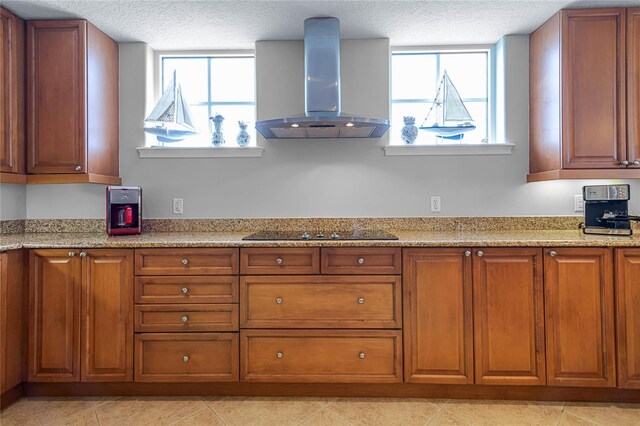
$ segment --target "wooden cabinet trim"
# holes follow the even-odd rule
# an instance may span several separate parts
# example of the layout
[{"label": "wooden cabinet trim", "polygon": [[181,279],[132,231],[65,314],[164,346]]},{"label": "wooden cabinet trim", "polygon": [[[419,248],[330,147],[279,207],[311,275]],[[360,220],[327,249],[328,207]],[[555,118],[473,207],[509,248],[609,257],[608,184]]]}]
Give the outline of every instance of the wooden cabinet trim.
[{"label": "wooden cabinet trim", "polygon": [[337,247],[333,248],[321,248],[321,274],[374,274],[397,275],[401,274],[402,270],[401,248],[365,247]]},{"label": "wooden cabinet trim", "polygon": [[316,274],[320,274],[320,249],[316,247],[302,248],[298,247],[294,248],[244,248],[240,249],[240,273],[243,275],[273,275]]},{"label": "wooden cabinet trim", "polygon": [[237,303],[239,298],[238,291],[238,276],[140,276],[135,278],[135,304],[166,304],[170,303],[189,304],[218,303]]},{"label": "wooden cabinet trim", "polygon": [[238,273],[238,262],[239,248],[153,248],[149,249],[135,249],[135,275],[234,275]]},{"label": "wooden cabinet trim", "polygon": [[626,40],[627,48],[627,128],[628,160],[632,163],[636,160],[640,160],[640,7],[627,9],[627,36]]},{"label": "wooden cabinet trim", "polygon": [[[238,304],[191,304],[189,305],[138,305],[134,307],[135,316],[135,332],[215,332],[238,331],[239,327]],[[187,318],[186,322],[183,317]]]}]

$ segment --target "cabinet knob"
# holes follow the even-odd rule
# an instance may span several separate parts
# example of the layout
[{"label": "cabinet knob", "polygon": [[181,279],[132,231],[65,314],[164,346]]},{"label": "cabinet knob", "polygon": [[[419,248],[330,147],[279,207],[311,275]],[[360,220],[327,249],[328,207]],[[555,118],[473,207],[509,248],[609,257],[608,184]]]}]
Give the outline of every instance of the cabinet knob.
[{"label": "cabinet knob", "polygon": [[358,298],[357,300],[359,304],[364,304],[365,302],[365,298],[363,297]]},{"label": "cabinet knob", "polygon": [[189,361],[190,357],[188,355],[184,355],[182,359],[185,363]]},{"label": "cabinet knob", "polygon": [[276,356],[278,357],[276,358],[283,358],[283,353],[281,352],[277,352]]},{"label": "cabinet knob", "polygon": [[639,166],[640,165],[640,161],[638,160],[634,160],[632,164],[635,166]]},{"label": "cabinet knob", "polygon": [[181,317],[181,321],[184,323],[187,323],[189,319],[188,316],[185,315]]},{"label": "cabinet knob", "polygon": [[364,258],[358,258],[357,261],[357,263],[361,265],[364,264],[365,260]]},{"label": "cabinet knob", "polygon": [[181,289],[182,293],[186,295],[189,291],[189,289],[185,287]]},{"label": "cabinet knob", "polygon": [[87,253],[86,252],[82,252],[78,255],[82,258],[83,258],[87,256]]},{"label": "cabinet knob", "polygon": [[629,161],[625,160],[622,160],[620,163],[625,166],[629,165]]},{"label": "cabinet knob", "polygon": [[472,253],[470,252],[472,251],[468,250],[464,252],[464,254],[466,257],[470,257]]},{"label": "cabinet knob", "polygon": [[477,256],[482,257],[484,255],[483,251],[477,251]]},{"label": "cabinet knob", "polygon": [[279,265],[283,264],[283,259],[281,258],[276,258],[276,263]]},{"label": "cabinet knob", "polygon": [[188,265],[189,261],[189,260],[185,258],[181,260],[181,263],[184,265]]},{"label": "cabinet knob", "polygon": [[551,257],[555,257],[557,254],[557,252],[555,251],[550,251],[549,254]]},{"label": "cabinet knob", "polygon": [[283,300],[282,298],[278,297],[275,300],[276,304],[282,304]]},{"label": "cabinet knob", "polygon": [[69,258],[70,257],[73,257],[77,254],[75,252],[71,251],[68,253]]},{"label": "cabinet knob", "polygon": [[75,165],[75,170],[77,171],[81,171],[82,169],[83,168],[79,165],[77,165],[76,167]]},{"label": "cabinet knob", "polygon": [[359,354],[359,358],[362,359],[363,359],[367,356],[366,355],[364,352],[360,352]]}]

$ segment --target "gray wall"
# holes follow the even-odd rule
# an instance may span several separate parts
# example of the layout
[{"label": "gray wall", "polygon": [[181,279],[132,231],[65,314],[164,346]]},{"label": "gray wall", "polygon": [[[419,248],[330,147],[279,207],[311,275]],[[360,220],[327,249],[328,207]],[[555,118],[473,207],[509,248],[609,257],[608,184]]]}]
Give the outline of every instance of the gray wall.
[{"label": "gray wall", "polygon": [[26,219],[26,185],[4,184],[0,184],[0,219],[5,220]]},{"label": "gray wall", "polygon": [[[512,155],[490,156],[386,157],[382,148],[388,141],[387,137],[379,140],[257,141],[265,150],[262,158],[138,159],[136,148],[144,143],[143,120],[155,99],[149,77],[153,69],[152,52],[144,43],[128,43],[120,45],[120,114],[121,174],[126,185],[141,185],[144,190],[144,216],[158,218],[254,217],[429,216],[429,196],[442,196],[442,216],[573,215],[573,194],[579,194],[583,184],[602,181],[564,181],[527,184],[525,180],[528,168],[528,44],[527,36],[509,36],[501,42],[505,66],[497,73],[505,76],[503,89],[498,91],[504,113],[502,128],[497,131],[499,138],[516,144]],[[343,110],[364,116],[389,117],[389,48],[387,39],[347,40],[342,42],[342,72]],[[273,118],[303,112],[303,53],[301,41],[257,42],[256,50],[258,119]],[[104,187],[97,185],[31,185],[26,190],[26,217],[31,218],[99,218],[104,216]],[[20,199],[20,190],[8,190],[2,184],[3,204],[0,215],[20,215],[19,209],[4,208],[5,197]],[[171,212],[172,197],[184,197],[184,216],[174,216]],[[640,185],[635,185],[632,204],[634,210],[640,209]]]}]

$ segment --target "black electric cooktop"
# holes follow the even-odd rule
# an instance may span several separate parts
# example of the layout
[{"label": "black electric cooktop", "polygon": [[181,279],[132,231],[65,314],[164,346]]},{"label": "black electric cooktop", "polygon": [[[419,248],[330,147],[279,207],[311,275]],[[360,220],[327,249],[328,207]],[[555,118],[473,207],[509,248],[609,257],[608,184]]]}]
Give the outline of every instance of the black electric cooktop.
[{"label": "black electric cooktop", "polygon": [[259,231],[243,238],[243,240],[259,241],[274,240],[397,240],[398,237],[385,231],[377,230],[348,230],[344,231]]}]

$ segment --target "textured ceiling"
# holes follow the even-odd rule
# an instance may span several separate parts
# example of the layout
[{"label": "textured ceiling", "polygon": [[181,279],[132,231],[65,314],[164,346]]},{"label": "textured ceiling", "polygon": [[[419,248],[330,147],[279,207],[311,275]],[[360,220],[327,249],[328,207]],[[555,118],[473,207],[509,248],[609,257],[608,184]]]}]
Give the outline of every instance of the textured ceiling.
[{"label": "textured ceiling", "polygon": [[382,37],[389,38],[393,46],[410,45],[492,44],[505,34],[529,34],[559,9],[608,6],[640,6],[640,0],[569,1],[565,0],[514,0],[492,1],[476,0],[424,1],[337,1],[173,0],[2,0],[3,5],[25,19],[78,18],[88,19],[118,42],[143,41],[155,49],[252,49],[256,40],[301,39],[303,34],[303,19],[314,16],[337,16],[341,21],[341,38],[363,38]]}]

